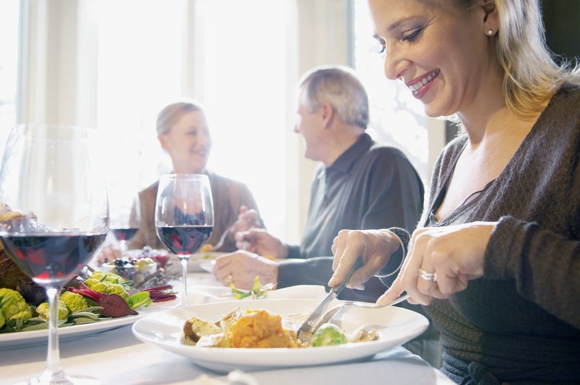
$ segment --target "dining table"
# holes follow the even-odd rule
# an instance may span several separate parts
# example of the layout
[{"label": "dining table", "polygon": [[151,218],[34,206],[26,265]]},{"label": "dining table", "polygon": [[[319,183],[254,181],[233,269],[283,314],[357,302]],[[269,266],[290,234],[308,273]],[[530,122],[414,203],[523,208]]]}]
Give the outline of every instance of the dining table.
[{"label": "dining table", "polygon": [[[384,384],[411,385],[450,385],[455,384],[439,370],[432,367],[420,357],[399,346],[383,351],[369,358],[352,362],[311,366],[260,369],[253,371],[232,370],[228,373],[216,372],[196,364],[191,359],[143,342],[134,335],[131,323],[75,338],[67,338],[59,342],[61,366],[67,374],[93,377],[99,379],[103,385],[185,384],[220,385],[315,384],[359,384],[363,385]],[[41,373],[46,365],[47,341],[42,341],[36,344],[22,346],[14,345],[4,349],[0,344],[0,384],[12,384],[21,383]],[[188,285],[191,289],[190,306],[211,302],[211,295],[205,295],[201,289],[197,293],[195,287],[222,287],[211,273],[199,271],[188,273]]]}]

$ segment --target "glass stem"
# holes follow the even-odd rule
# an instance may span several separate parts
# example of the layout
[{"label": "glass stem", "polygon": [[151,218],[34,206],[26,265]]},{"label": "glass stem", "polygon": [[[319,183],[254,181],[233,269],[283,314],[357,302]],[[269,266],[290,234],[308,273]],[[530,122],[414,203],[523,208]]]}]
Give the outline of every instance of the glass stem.
[{"label": "glass stem", "polygon": [[58,303],[60,296],[60,288],[54,287],[50,287],[46,289],[49,305],[49,325],[48,348],[46,364],[45,370],[42,375],[43,378],[49,378],[51,383],[65,380],[65,374],[60,364],[60,359],[58,333]]},{"label": "glass stem", "polygon": [[180,255],[180,260],[182,268],[182,286],[181,305],[184,306],[189,306],[189,302],[187,292],[187,277],[188,257],[181,257]]}]

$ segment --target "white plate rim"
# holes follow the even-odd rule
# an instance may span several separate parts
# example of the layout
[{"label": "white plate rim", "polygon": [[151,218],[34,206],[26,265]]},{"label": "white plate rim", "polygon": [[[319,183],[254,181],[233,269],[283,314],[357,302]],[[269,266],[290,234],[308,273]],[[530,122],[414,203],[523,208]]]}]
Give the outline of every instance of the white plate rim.
[{"label": "white plate rim", "polygon": [[[312,311],[320,299],[265,299],[263,300],[211,303],[155,313],[141,319],[134,323],[132,327],[133,334],[140,340],[189,359],[199,365],[215,371],[225,373],[235,369],[251,371],[290,367],[331,364],[366,359],[382,351],[396,347],[422,333],[428,326],[428,320],[421,314],[399,307],[382,308],[390,318],[407,317],[410,326],[390,325],[391,332],[385,332],[385,337],[381,336],[382,340],[338,346],[297,349],[246,349],[202,348],[185,345],[180,341],[182,334],[181,328],[188,315],[194,314],[198,315],[209,307],[214,307],[213,312],[217,309],[232,310],[238,306],[242,309],[253,308],[273,308],[268,304],[277,303],[279,307],[302,304]],[[382,309],[362,309],[356,308],[355,312],[379,311]],[[393,334],[398,332],[405,332],[397,336]]]}]

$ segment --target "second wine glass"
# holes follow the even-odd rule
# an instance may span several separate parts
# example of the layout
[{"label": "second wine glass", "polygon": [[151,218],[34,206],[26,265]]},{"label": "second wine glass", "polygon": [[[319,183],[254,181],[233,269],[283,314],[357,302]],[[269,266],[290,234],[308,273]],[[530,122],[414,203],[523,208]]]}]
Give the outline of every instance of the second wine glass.
[{"label": "second wine glass", "polygon": [[118,196],[116,195],[110,199],[111,202],[110,207],[111,213],[110,230],[119,243],[121,254],[122,257],[127,250],[127,242],[136,234],[139,229],[141,224],[140,209],[140,200],[138,194],[133,195],[132,199],[127,198],[127,196],[119,194]]},{"label": "second wine glass", "polygon": [[211,190],[208,177],[204,175],[194,174],[169,174],[161,176],[156,200],[155,223],[157,235],[163,244],[180,259],[182,267],[182,280],[181,307],[189,304],[187,293],[187,266],[189,258],[200,249],[209,238],[213,230],[214,220],[214,214]]}]

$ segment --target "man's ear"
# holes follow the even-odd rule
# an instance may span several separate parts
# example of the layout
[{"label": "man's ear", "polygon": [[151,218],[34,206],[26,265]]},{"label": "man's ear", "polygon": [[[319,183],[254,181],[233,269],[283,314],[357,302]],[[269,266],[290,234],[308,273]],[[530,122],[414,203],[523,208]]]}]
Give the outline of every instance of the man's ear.
[{"label": "man's ear", "polygon": [[335,112],[333,106],[328,102],[323,102],[320,108],[321,116],[323,123],[324,128],[329,128],[332,123],[334,118],[335,118]]}]

